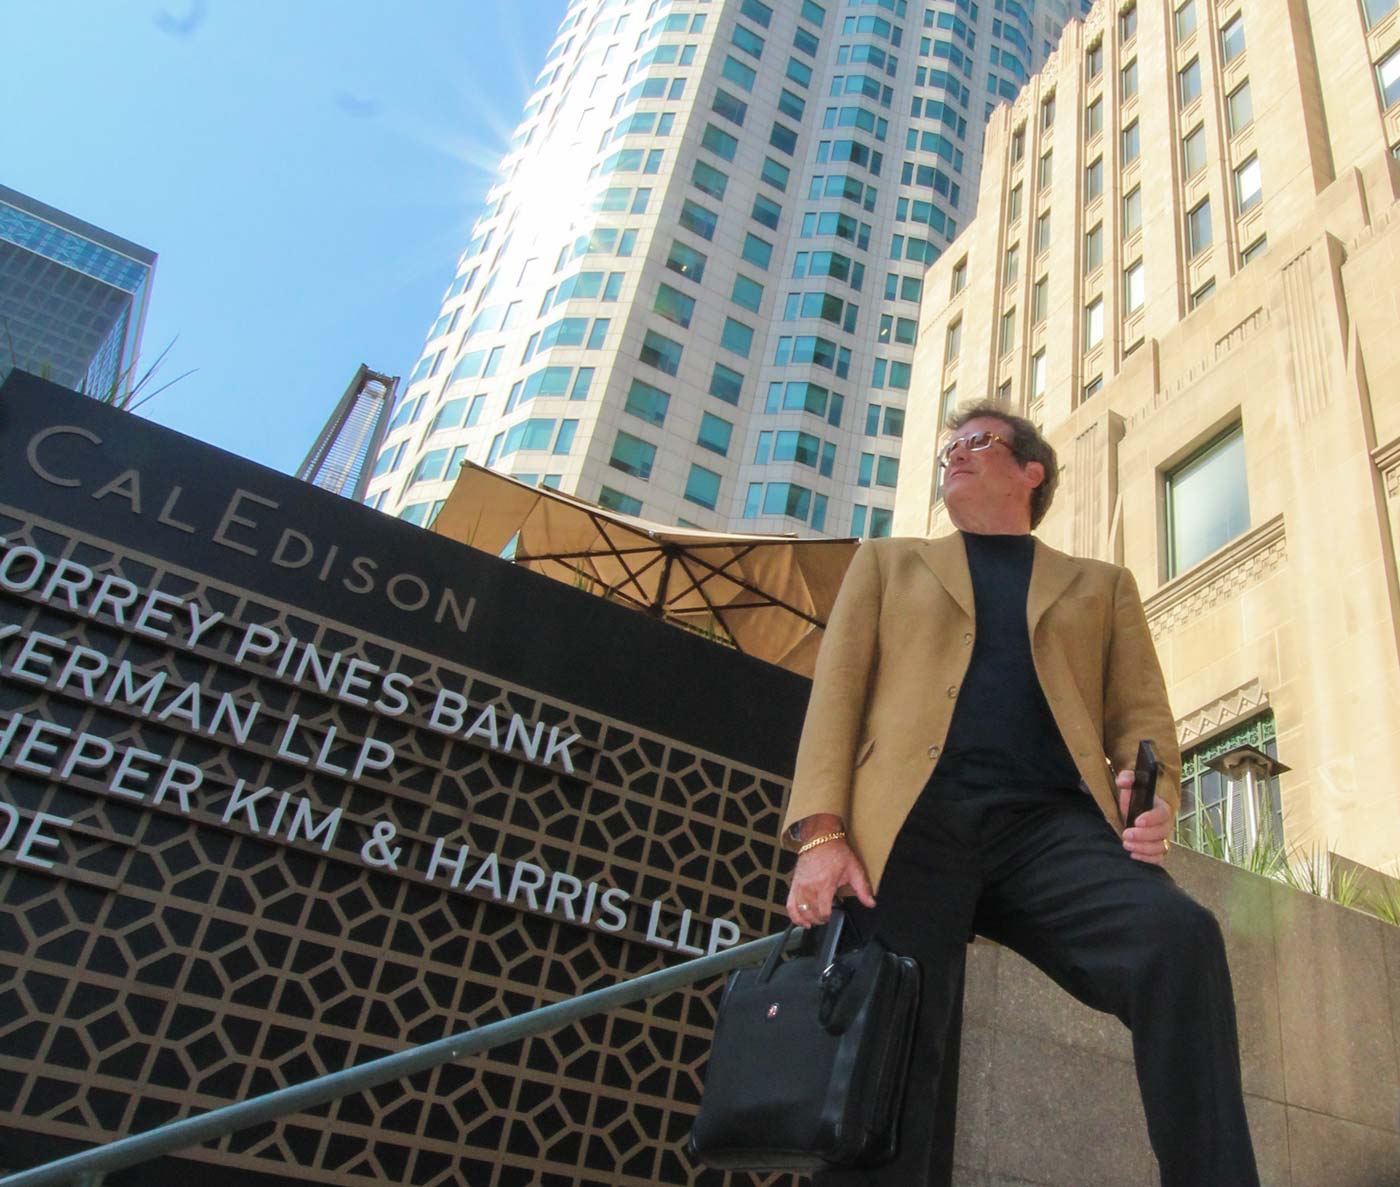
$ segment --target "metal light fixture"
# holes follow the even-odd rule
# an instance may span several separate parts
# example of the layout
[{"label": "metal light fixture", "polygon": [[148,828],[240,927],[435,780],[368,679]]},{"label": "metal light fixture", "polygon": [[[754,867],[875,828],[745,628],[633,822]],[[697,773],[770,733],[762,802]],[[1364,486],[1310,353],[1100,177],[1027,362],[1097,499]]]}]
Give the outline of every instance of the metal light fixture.
[{"label": "metal light fixture", "polygon": [[[1258,787],[1274,776],[1290,771],[1290,767],[1252,745],[1244,744],[1221,754],[1205,763],[1209,768],[1218,772],[1231,784],[1243,780],[1245,787],[1244,801],[1246,841],[1251,844],[1259,834],[1259,823],[1264,810],[1258,799]],[[1233,845],[1231,814],[1227,803],[1225,818],[1226,839],[1228,847]]]}]

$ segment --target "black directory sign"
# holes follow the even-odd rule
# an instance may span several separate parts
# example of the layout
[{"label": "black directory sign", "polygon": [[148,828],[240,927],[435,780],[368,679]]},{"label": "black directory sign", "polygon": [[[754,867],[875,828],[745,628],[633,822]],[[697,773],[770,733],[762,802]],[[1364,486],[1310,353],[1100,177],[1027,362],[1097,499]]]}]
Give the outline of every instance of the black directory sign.
[{"label": "black directory sign", "polygon": [[[775,834],[807,692],[801,678],[17,372],[0,391],[0,1079],[0,1167],[17,1168],[551,1002],[770,931],[779,891]],[[214,1182],[651,1184],[699,1181],[681,1151],[705,1056],[714,986],[706,985],[206,1146],[109,1182],[171,1182],[194,1159]]]}]

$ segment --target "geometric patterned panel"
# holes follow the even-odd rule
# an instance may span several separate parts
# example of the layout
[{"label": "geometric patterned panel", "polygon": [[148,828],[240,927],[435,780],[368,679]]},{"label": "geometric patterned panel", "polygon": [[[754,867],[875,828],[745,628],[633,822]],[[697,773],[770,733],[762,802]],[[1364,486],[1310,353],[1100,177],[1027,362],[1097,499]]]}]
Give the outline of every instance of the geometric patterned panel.
[{"label": "geometric patterned panel", "polygon": [[[32,1140],[111,1140],[673,964],[679,957],[647,941],[650,904],[660,900],[670,937],[686,907],[703,935],[714,918],[732,918],[748,940],[780,927],[777,831],[784,779],[427,654],[2,506],[0,537],[39,550],[224,613],[227,619],[191,646],[186,623],[168,644],[143,638],[104,614],[0,589],[0,624],[22,628],[0,642],[0,736],[16,714],[197,766],[205,780],[185,812],[172,792],[161,805],[114,794],[110,770],[75,770],[65,781],[25,768],[18,731],[0,754],[0,795],[28,822],[40,811],[68,819],[48,870],[18,861],[13,841],[0,855],[0,1127]],[[200,1147],[132,1182],[168,1182],[189,1159],[258,1181],[380,1185],[719,1184],[728,1177],[695,1169],[682,1152],[699,1095],[719,985],[712,981]],[[327,692],[275,655],[236,667],[232,654],[249,623],[342,655],[413,676],[410,711],[388,718]],[[436,732],[426,727],[435,688],[459,690],[476,712],[493,704],[503,733],[511,715],[580,736],[570,749],[575,768]],[[56,638],[55,655],[86,647],[164,684],[150,704],[60,682],[60,661],[27,682],[13,671],[24,640],[41,631]],[[504,901],[518,862],[628,891],[626,926],[609,931],[601,909],[585,924],[539,890],[535,910]],[[336,731],[327,759],[342,766],[366,733],[395,747],[394,767],[353,780],[277,753],[293,721],[291,752],[308,755]],[[234,744],[232,717],[213,727],[212,707],[223,692],[238,706],[262,703],[245,743]],[[275,788],[249,813],[222,818],[236,780]],[[207,691],[201,715],[160,715],[193,683]],[[449,859],[470,847],[455,888],[448,864],[426,877],[436,841]],[[498,858],[501,890],[466,884],[493,852]],[[343,815],[330,848],[305,829],[336,809]],[[298,796],[315,807],[296,836],[291,823]],[[375,825],[395,827],[387,847],[375,847]],[[280,791],[289,804],[273,827]],[[371,863],[397,849],[393,866]]]}]

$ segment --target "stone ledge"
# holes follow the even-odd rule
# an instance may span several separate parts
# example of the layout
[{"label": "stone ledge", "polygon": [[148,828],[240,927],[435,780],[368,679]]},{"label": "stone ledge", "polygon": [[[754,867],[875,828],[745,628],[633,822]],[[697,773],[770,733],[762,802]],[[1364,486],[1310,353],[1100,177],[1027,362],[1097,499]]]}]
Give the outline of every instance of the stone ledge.
[{"label": "stone ledge", "polygon": [[[1239,1017],[1243,1081],[1263,1187],[1372,1187],[1400,1183],[1400,934],[1400,929],[1186,849],[1173,849],[1167,864],[1172,877],[1217,917],[1226,940]],[[980,944],[969,956],[960,1123],[955,1149],[956,1187],[1148,1187],[1158,1182],[1131,1066],[1126,1030],[1114,1019],[1083,1006],[1012,952]]]},{"label": "stone ledge", "polygon": [[1165,585],[1143,603],[1153,637],[1157,638],[1189,622],[1207,609],[1263,579],[1280,566],[1287,557],[1283,515],[1279,514],[1237,538]]}]

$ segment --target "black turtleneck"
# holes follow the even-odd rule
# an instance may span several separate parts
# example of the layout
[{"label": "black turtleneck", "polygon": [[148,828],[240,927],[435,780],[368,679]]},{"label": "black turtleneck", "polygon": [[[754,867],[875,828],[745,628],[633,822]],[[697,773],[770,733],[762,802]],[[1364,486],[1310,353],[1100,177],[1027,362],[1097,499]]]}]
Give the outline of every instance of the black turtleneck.
[{"label": "black turtleneck", "polygon": [[1034,667],[1027,618],[1027,603],[1035,546],[1031,535],[982,535],[963,532],[974,596],[976,633],[970,665],[957,698],[947,740],[934,774],[940,788],[954,786],[969,790],[1025,790],[1076,789],[1081,778],[1055,723]]}]

